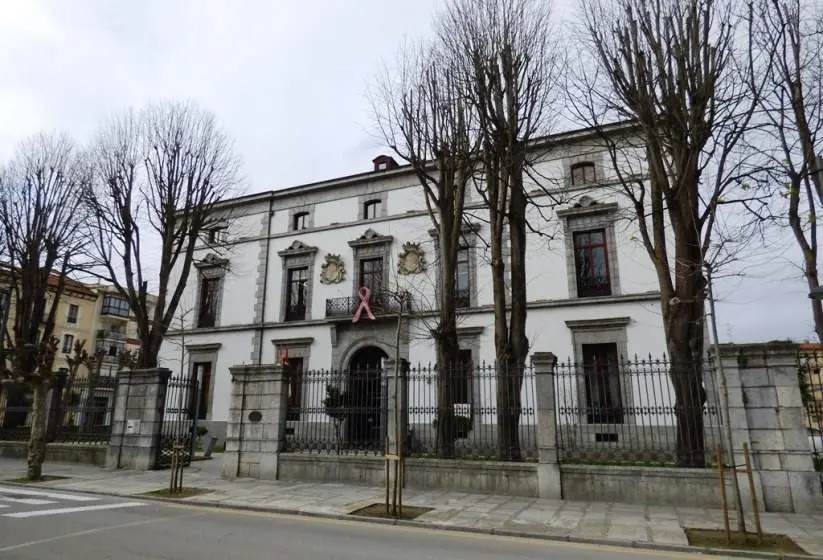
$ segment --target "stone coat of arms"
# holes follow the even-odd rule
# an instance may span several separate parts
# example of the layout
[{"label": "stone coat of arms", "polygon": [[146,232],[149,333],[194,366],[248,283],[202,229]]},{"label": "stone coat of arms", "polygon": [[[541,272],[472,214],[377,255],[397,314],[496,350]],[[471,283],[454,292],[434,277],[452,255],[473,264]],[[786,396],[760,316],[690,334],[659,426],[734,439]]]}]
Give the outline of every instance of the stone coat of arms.
[{"label": "stone coat of arms", "polygon": [[422,273],[427,269],[427,263],[425,257],[425,253],[418,243],[407,242],[403,246],[403,251],[399,254],[398,273],[402,275],[409,275]]},{"label": "stone coat of arms", "polygon": [[325,262],[321,266],[320,280],[322,284],[334,284],[339,283],[345,280],[346,271],[345,270],[345,265],[340,255],[334,254],[326,254],[324,258]]}]

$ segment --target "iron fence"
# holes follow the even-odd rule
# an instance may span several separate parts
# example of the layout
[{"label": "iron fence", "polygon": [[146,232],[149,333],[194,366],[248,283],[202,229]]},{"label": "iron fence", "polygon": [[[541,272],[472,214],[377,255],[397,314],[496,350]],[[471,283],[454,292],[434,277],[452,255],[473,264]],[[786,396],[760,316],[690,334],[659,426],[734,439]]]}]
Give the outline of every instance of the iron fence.
[{"label": "iron fence", "polygon": [[333,453],[352,455],[369,454],[377,455],[383,453],[387,420],[385,391],[380,368],[366,367],[345,371],[321,371],[293,372],[287,377],[288,391],[288,403],[285,450],[290,452]]},{"label": "iron fence", "polygon": [[[64,443],[105,444],[110,440],[117,381],[116,377],[100,376],[67,378],[59,375],[47,395],[46,404],[46,437],[48,442]],[[31,425],[32,399],[30,388],[23,384],[5,384],[0,391],[0,440],[24,441],[29,439]]]},{"label": "iron fence", "polygon": [[812,454],[815,469],[823,473],[823,373],[821,369],[823,365],[823,355],[817,352],[806,352],[799,355],[798,380],[807,423],[809,443]]},{"label": "iron fence", "polygon": [[200,385],[195,377],[185,377],[171,376],[168,381],[161,418],[161,424],[155,468],[170,468],[176,445],[181,451],[181,458],[184,466],[190,465],[193,456],[195,443],[197,436],[196,431],[200,398],[199,391]]},{"label": "iron fence", "polygon": [[629,359],[607,358],[601,360],[591,359],[582,364],[570,362],[558,363],[555,369],[556,420],[559,460],[568,463],[623,464],[662,466],[702,467],[712,462],[715,446],[722,440],[721,415],[713,380],[713,371],[709,366],[699,363],[678,368],[667,359]]},{"label": "iron fence", "polygon": [[[531,366],[513,366],[505,367],[489,364],[473,365],[468,361],[444,369],[441,375],[435,365],[411,367],[407,374],[407,388],[408,423],[406,444],[409,455],[426,457],[520,461],[536,461],[537,449],[537,431],[534,371]],[[441,425],[443,417],[447,422]]]}]

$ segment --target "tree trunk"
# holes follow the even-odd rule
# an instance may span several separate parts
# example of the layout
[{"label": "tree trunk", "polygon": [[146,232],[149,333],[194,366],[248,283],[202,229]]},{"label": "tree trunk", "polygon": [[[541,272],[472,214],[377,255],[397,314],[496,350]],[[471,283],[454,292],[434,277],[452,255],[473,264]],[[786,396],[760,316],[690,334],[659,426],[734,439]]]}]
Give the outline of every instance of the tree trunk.
[{"label": "tree trunk", "polygon": [[31,418],[30,434],[27,459],[27,478],[30,480],[40,480],[42,477],[42,466],[45,459],[46,443],[46,387],[44,382],[40,381],[33,384],[33,394]]},{"label": "tree trunk", "polygon": [[520,461],[522,457],[520,442],[519,425],[522,404],[521,397],[523,370],[529,347],[526,331],[527,303],[526,272],[526,210],[527,200],[523,189],[522,178],[524,158],[517,144],[512,159],[512,166],[509,176],[511,180],[510,191],[509,224],[511,245],[510,264],[511,307],[509,325],[508,359],[505,367],[500,374],[504,379],[498,378],[498,385],[503,385],[505,400],[498,404],[498,409],[502,410],[498,423],[499,442],[501,458],[512,461]]},{"label": "tree trunk", "polygon": [[437,419],[436,436],[438,457],[449,458],[454,456],[456,434],[455,430],[454,399],[453,392],[454,368],[459,365],[459,344],[455,311],[456,269],[456,260],[459,241],[459,235],[454,235],[454,227],[460,232],[461,223],[446,212],[442,212],[438,239],[440,252],[439,309],[438,323],[434,334],[437,356],[438,378],[437,405]]},{"label": "tree trunk", "polygon": [[[662,291],[664,324],[669,355],[669,373],[675,396],[675,414],[677,421],[677,459],[679,466],[689,468],[703,468],[706,464],[703,408],[707,398],[703,383],[703,368],[705,303],[702,297],[694,297],[702,292],[702,288],[694,284],[704,279],[696,262],[689,272],[683,259],[678,267],[678,296]],[[692,302],[686,301],[685,294],[691,295]]]}]

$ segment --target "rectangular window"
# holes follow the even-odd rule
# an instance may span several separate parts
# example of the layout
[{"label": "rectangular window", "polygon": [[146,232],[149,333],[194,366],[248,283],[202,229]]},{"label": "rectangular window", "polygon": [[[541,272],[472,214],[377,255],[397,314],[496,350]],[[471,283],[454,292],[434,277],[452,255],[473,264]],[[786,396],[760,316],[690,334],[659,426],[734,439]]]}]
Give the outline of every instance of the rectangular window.
[{"label": "rectangular window", "polygon": [[605,229],[582,232],[575,232],[573,237],[576,272],[577,293],[578,297],[606,296],[612,293],[609,273],[608,254]]},{"label": "rectangular window", "polygon": [[452,374],[452,385],[451,389],[452,395],[452,400],[454,404],[467,404],[471,403],[471,389],[473,373],[473,362],[471,350],[460,350],[458,363]]},{"label": "rectangular window", "polygon": [[212,278],[202,277],[201,281],[199,309],[197,327],[213,327],[216,325],[219,291],[221,279],[217,277]]},{"label": "rectangular window", "polygon": [[222,243],[226,241],[227,237],[227,227],[216,227],[208,230],[208,243]]},{"label": "rectangular window", "polygon": [[197,384],[197,399],[191,401],[190,408],[191,406],[190,415],[195,415],[195,403],[196,405],[196,412],[198,420],[205,420],[208,415],[210,400],[210,394],[212,379],[212,366],[211,362],[195,362],[193,365],[193,374]]},{"label": "rectangular window", "polygon": [[308,268],[306,267],[288,269],[287,284],[287,291],[286,321],[292,321],[305,320],[306,315],[308,279]]},{"label": "rectangular window", "polygon": [[65,354],[70,354],[73,350],[74,340],[74,336],[70,334],[65,334],[63,340],[62,352]]},{"label": "rectangular window", "polygon": [[300,414],[302,406],[302,400],[303,368],[304,365],[302,356],[294,358],[288,358],[285,369],[288,387],[287,416],[287,420],[298,421],[300,418]]},{"label": "rectangular window", "polygon": [[470,272],[469,247],[458,247],[455,273],[456,277],[455,288],[455,304],[457,308],[465,308],[470,307]]},{"label": "rectangular window", "polygon": [[78,322],[79,310],[79,306],[75,304],[70,304],[68,308],[67,321],[68,324],[77,324]]},{"label": "rectangular window", "polygon": [[379,217],[382,204],[382,201],[378,199],[374,199],[368,201],[364,203],[363,210],[363,218],[367,220],[374,219]]},{"label": "rectangular window", "polygon": [[303,230],[308,228],[309,212],[302,211],[294,214],[292,220],[292,231],[298,231]]},{"label": "rectangular window", "polygon": [[378,258],[364,259],[360,261],[359,280],[359,287],[368,287],[372,294],[371,299],[373,309],[379,308],[382,302],[383,264],[383,259],[379,257]]},{"label": "rectangular window", "polygon": [[617,345],[613,343],[605,344],[582,344],[583,363],[585,386],[587,419],[589,423],[604,424],[618,424],[623,423],[623,408],[618,363],[619,365]]},{"label": "rectangular window", "polygon": [[596,180],[595,164],[591,162],[581,162],[583,163],[576,164],[571,167],[571,177],[573,186],[577,186],[594,183]]},{"label": "rectangular window", "polygon": [[101,313],[106,315],[110,315],[128,318],[130,310],[128,302],[121,298],[116,296],[105,296],[103,302]]}]

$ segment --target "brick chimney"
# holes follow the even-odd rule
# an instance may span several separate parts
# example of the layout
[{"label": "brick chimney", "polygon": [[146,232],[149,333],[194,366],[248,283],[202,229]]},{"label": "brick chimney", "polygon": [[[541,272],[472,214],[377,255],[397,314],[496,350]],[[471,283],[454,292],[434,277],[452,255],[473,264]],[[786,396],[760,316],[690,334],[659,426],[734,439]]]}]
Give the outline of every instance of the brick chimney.
[{"label": "brick chimney", "polygon": [[373,158],[374,171],[380,171],[398,168],[399,166],[397,162],[390,156],[386,155],[380,155],[374,159]]}]

